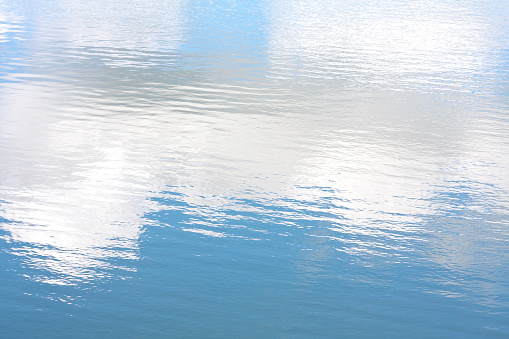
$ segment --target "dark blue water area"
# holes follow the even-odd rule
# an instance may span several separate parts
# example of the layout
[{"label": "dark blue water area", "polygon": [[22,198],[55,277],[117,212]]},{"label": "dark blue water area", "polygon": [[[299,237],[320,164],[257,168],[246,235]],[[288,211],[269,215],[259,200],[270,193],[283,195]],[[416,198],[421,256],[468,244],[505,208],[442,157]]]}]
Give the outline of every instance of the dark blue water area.
[{"label": "dark blue water area", "polygon": [[[86,300],[70,306],[60,300],[51,300],[55,287],[40,285],[38,295],[26,295],[21,298],[14,293],[1,304],[15,322],[2,323],[2,330],[6,337],[48,336],[65,337],[72,333],[74,337],[137,337],[141,336],[220,337],[304,337],[369,336],[386,337],[401,336],[430,337],[441,336],[464,337],[505,336],[507,323],[493,319],[503,319],[502,314],[460,300],[408,290],[406,284],[421,276],[418,269],[388,269],[380,277],[380,271],[375,273],[367,269],[355,269],[341,261],[322,267],[337,271],[337,276],[317,281],[304,283],[297,281],[288,257],[294,253],[277,252],[278,258],[268,259],[255,253],[266,250],[261,246],[227,244],[238,251],[235,259],[220,240],[208,244],[209,255],[198,260],[193,252],[203,251],[204,243],[192,235],[187,239],[170,243],[172,250],[168,250],[168,241],[163,237],[173,235],[167,228],[153,233],[151,249],[165,247],[164,254],[141,250],[146,256],[157,255],[157,260],[142,260],[143,267],[131,279],[110,282],[104,291],[80,289],[79,295]],[[3,273],[2,279],[6,286],[16,286],[15,292],[31,289],[30,283],[16,275]],[[70,288],[59,288],[58,294],[77,295],[77,290]],[[380,282],[376,284],[356,281],[363,278]],[[224,260],[233,262],[224,269]],[[270,276],[270,283],[259,277]]]},{"label": "dark blue water area", "polygon": [[[37,270],[26,266],[5,252],[14,244],[2,241],[1,261],[9,266],[2,268],[2,336],[11,338],[20,337],[66,337],[71,334],[75,337],[205,337],[209,338],[262,337],[435,337],[505,337],[508,333],[506,299],[486,301],[486,306],[479,303],[482,296],[475,284],[484,282],[482,277],[431,262],[425,255],[430,246],[424,240],[432,241],[432,235],[420,235],[419,241],[411,241],[412,250],[397,260],[393,256],[360,258],[337,250],[333,243],[310,238],[310,233],[326,235],[331,223],[316,221],[316,217],[295,219],[302,212],[289,207],[277,207],[258,200],[237,200],[234,206],[256,208],[257,213],[227,209],[218,211],[234,230],[217,228],[213,230],[234,234],[222,237],[183,231],[193,225],[210,224],[210,217],[183,201],[180,193],[166,191],[153,198],[162,207],[159,211],[145,215],[147,226],[140,237],[139,261],[130,263],[135,269],[99,283],[95,279],[90,285],[68,286],[36,284],[22,276],[37,276]],[[454,214],[428,220],[436,230],[445,227],[452,233],[455,219],[464,228],[465,215]],[[370,243],[370,237],[357,235],[358,242]],[[107,260],[117,267],[127,264],[121,260]],[[350,240],[356,237],[345,233],[338,236]],[[253,230],[264,231],[254,241]],[[385,241],[384,246],[391,246],[391,241]],[[220,220],[214,219],[216,225],[222,225]],[[21,292],[35,290],[34,294]]]}]

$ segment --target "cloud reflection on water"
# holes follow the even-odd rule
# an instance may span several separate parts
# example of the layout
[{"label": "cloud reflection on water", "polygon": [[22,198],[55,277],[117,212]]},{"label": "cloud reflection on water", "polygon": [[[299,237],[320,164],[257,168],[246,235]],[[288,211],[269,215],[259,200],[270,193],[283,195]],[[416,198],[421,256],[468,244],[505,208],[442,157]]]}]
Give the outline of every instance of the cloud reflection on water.
[{"label": "cloud reflection on water", "polygon": [[[454,17],[445,19],[446,25],[393,21],[391,16],[367,12],[366,32],[357,32],[339,7],[293,4],[281,13],[276,2],[269,38],[269,58],[274,64],[265,77],[238,80],[213,71],[216,60],[194,54],[191,60],[201,68],[184,67],[188,56],[178,53],[185,31],[183,9],[176,4],[168,25],[160,11],[157,28],[143,28],[154,12],[145,12],[137,1],[120,16],[111,15],[113,3],[103,12],[90,7],[99,3],[62,2],[65,12],[78,13],[76,6],[84,8],[77,21],[66,18],[38,29],[41,39],[34,55],[27,56],[27,69],[18,82],[1,86],[2,113],[0,129],[1,216],[10,222],[1,224],[13,243],[11,253],[20,255],[27,264],[46,271],[37,279],[54,284],[77,283],[114,273],[114,258],[137,260],[142,229],[153,221],[204,237],[261,240],[295,246],[306,251],[295,263],[301,277],[312,279],[325,273],[318,263],[338,259],[367,266],[431,261],[461,272],[480,272],[485,279],[500,279],[464,259],[472,255],[470,243],[435,234],[438,217],[454,209],[452,200],[440,198],[457,189],[458,178],[463,178],[471,197],[459,199],[465,209],[478,211],[483,219],[490,209],[508,210],[505,171],[509,165],[501,158],[491,158],[505,153],[508,146],[491,124],[478,125],[478,98],[463,94],[477,85],[467,76],[480,71],[483,63],[465,51],[465,47],[481,50],[482,58],[488,57],[478,30],[484,23],[474,20],[458,31]],[[346,29],[331,30],[317,23],[319,13],[330,13],[320,20],[340,19]],[[475,229],[459,228],[471,240],[481,235],[489,242],[496,229],[484,236]],[[162,213],[176,210],[189,218],[162,218]],[[304,76],[289,77],[287,71],[299,68]],[[444,40],[435,39],[448,29],[454,32]],[[138,30],[134,34],[129,23],[135,16]],[[459,62],[448,59],[457,53],[465,55]],[[411,31],[399,36],[404,25],[413,26]],[[491,110],[484,115],[487,120],[498,118]],[[377,38],[384,32],[387,43],[380,43]],[[136,264],[126,263],[123,269],[134,269]],[[457,43],[465,36],[468,47]],[[150,213],[159,213],[159,217],[151,219]],[[338,63],[337,52],[345,58]]]},{"label": "cloud reflection on water", "polygon": [[[315,251],[304,251],[298,267],[309,267],[334,256],[333,249],[362,258],[365,265],[387,262],[419,263],[414,252],[424,250],[416,255],[422,260],[430,260],[462,275],[500,282],[503,278],[486,267],[500,267],[507,257],[490,262],[472,246],[484,242],[494,247],[502,246],[503,223],[496,226],[487,221],[494,209],[507,216],[509,206],[506,176],[500,170],[509,168],[502,154],[507,151],[506,135],[507,123],[500,123],[501,113],[495,106],[499,99],[494,95],[504,83],[497,70],[503,62],[496,55],[503,40],[497,28],[480,15],[489,4],[466,4],[451,11],[450,4],[399,3],[387,2],[380,3],[277,1],[272,3],[269,51],[274,78],[295,79],[316,85],[316,94],[306,96],[306,104],[316,98],[320,102],[302,106],[304,135],[317,135],[307,139],[308,152],[302,152],[298,168],[291,174],[296,187],[315,188],[310,190],[295,189],[296,199],[307,201],[338,202],[328,207],[342,217],[329,226],[330,233],[319,227],[309,231]],[[461,214],[455,216],[456,202],[461,210],[477,213],[476,227],[449,228]],[[444,191],[453,196],[457,190],[465,192],[466,196],[443,200]],[[441,281],[444,285],[452,283],[454,275],[444,275]],[[478,285],[479,289],[492,296],[498,293]],[[323,118],[316,107],[329,107]],[[372,90],[367,96],[362,95],[362,85]],[[481,90],[489,99],[471,93]],[[507,98],[502,98],[501,106],[508,108]],[[371,258],[387,255],[387,259],[378,261]],[[445,215],[450,224],[438,221]],[[479,109],[485,112],[480,120]],[[490,124],[478,125],[483,120]],[[327,238],[338,245],[323,240]]]},{"label": "cloud reflection on water", "polygon": [[[176,48],[181,39],[183,1],[155,1],[148,6],[147,2],[130,2],[125,10],[118,11],[119,2],[96,2],[65,1],[40,3],[31,12],[34,20],[20,27],[30,32],[32,41],[15,41],[19,54],[8,55],[7,66],[10,62],[24,66],[22,73],[9,74],[14,83],[6,84],[0,89],[2,110],[0,130],[1,158],[1,216],[9,222],[1,224],[9,235],[7,239],[15,242],[10,252],[23,258],[27,265],[38,270],[33,279],[55,284],[72,284],[89,281],[109,275],[108,271],[118,268],[132,270],[132,265],[112,264],[112,258],[133,260],[138,258],[138,244],[142,226],[148,222],[142,216],[147,210],[147,190],[151,190],[149,165],[136,161],[125,142],[125,137],[138,131],[127,124],[111,123],[107,116],[118,109],[125,113],[129,108],[108,104],[101,82],[110,82],[107,72],[98,76],[97,69],[143,65],[145,52],[161,52]],[[117,80],[112,86],[122,87]],[[6,32],[13,26],[9,22]],[[9,17],[15,15],[6,11]]]},{"label": "cloud reflection on water", "polygon": [[[470,92],[487,84],[479,81],[493,66],[493,49],[498,47],[501,38],[488,20],[488,16],[479,15],[490,6],[485,3],[452,4],[448,1],[429,3],[407,1],[403,2],[311,1],[290,1],[280,0],[271,2],[270,47],[269,51],[277,76],[288,77],[300,74],[312,78],[327,78],[393,89],[400,91],[414,90],[437,93],[447,90]],[[467,77],[457,77],[463,73]]]}]

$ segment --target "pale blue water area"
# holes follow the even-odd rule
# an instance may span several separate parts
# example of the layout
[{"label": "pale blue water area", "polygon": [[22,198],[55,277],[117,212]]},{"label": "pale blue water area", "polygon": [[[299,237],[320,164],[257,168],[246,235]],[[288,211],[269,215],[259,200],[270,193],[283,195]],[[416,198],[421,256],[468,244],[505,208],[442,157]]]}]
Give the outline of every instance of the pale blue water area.
[{"label": "pale blue water area", "polygon": [[0,0],[0,338],[509,338],[509,3],[504,0],[427,1],[411,0],[301,0],[226,0]]}]

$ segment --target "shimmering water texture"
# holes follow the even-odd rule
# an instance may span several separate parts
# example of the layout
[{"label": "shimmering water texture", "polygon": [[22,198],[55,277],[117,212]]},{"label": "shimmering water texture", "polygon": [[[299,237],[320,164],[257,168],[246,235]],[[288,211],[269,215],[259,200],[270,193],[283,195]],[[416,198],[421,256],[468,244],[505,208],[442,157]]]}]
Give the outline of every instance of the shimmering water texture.
[{"label": "shimmering water texture", "polygon": [[504,0],[427,1],[393,0],[264,0],[242,1],[168,0],[0,0],[0,338],[159,338],[340,338],[345,337],[396,338],[509,338],[509,3]]}]

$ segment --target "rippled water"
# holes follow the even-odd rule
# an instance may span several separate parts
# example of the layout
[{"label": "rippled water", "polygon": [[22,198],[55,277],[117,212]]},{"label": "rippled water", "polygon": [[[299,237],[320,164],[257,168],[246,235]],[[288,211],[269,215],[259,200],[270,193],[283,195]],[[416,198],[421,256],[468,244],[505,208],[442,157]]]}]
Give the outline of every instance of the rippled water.
[{"label": "rippled water", "polygon": [[2,0],[0,10],[0,337],[256,337],[509,337],[509,4],[505,1],[399,1],[255,0],[251,1],[121,0]]}]

